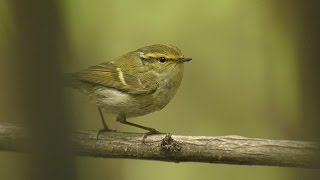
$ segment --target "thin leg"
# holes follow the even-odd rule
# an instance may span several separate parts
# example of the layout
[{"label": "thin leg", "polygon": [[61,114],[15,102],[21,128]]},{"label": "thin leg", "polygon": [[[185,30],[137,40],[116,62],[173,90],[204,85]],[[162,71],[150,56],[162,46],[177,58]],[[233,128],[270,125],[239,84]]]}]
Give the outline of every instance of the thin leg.
[{"label": "thin leg", "polygon": [[102,121],[103,127],[103,129],[100,129],[97,134],[97,139],[98,139],[100,134],[107,131],[116,131],[114,130],[109,129],[109,128],[106,123],[101,109],[102,108],[98,107],[99,113]]},{"label": "thin leg", "polygon": [[99,106],[98,109],[102,122],[103,126],[103,130],[104,129],[108,130],[109,128],[106,123],[101,109]]},{"label": "thin leg", "polygon": [[126,117],[125,116],[120,114],[117,118],[117,121],[123,124],[129,125],[132,126],[146,130],[150,131],[146,133],[145,133],[143,137],[142,142],[144,143],[145,138],[150,135],[155,134],[160,134],[162,133],[156,130],[156,129],[144,126],[143,126],[133,123],[126,121]]}]

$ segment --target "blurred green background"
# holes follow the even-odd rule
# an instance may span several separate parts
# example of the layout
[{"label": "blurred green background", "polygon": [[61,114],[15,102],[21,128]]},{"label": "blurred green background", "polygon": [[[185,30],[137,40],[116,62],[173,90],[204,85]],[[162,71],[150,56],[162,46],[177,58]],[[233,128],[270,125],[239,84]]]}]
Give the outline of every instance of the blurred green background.
[{"label": "blurred green background", "polygon": [[[295,8],[276,1],[260,0],[239,0],[197,1],[193,0],[159,1],[138,0],[134,1],[105,1],[69,0],[60,2],[62,18],[67,45],[62,48],[68,61],[62,62],[64,72],[74,72],[118,56],[143,46],[158,43],[169,43],[180,47],[186,56],[194,58],[192,62],[186,64],[183,82],[175,98],[161,111],[142,117],[131,119],[131,121],[144,125],[154,127],[160,131],[183,135],[201,135],[206,136],[237,135],[260,138],[299,140],[312,140],[309,130],[303,122],[303,115],[301,81],[299,40],[300,26]],[[153,161],[89,158],[77,157],[76,162],[77,178],[81,180],[94,179],[117,179],[121,180],[150,179],[232,179],[299,179],[304,175],[310,176],[317,172],[310,170],[255,166],[240,166],[194,163],[169,163]],[[16,90],[10,89],[10,71],[7,67],[6,59],[10,59],[10,44],[15,30],[10,9],[6,1],[0,1],[0,112],[0,123],[20,123],[19,111],[10,100],[15,94]],[[98,129],[102,127],[96,106],[87,103],[87,98],[80,93],[68,90],[68,100],[74,108],[69,115],[74,129]],[[27,173],[27,163],[28,155],[5,152],[0,152],[0,172],[2,179],[22,179]],[[106,116],[111,127],[119,131],[144,132],[137,129],[116,123],[113,116]]]}]

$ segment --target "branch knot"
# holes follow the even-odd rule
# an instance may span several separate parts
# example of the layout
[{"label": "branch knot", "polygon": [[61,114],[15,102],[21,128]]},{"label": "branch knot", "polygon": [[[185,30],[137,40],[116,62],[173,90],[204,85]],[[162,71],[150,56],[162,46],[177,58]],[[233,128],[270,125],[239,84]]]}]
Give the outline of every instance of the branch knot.
[{"label": "branch knot", "polygon": [[182,147],[173,139],[171,134],[167,134],[162,140],[161,145],[161,151],[164,152],[168,153],[171,152],[178,152],[180,151]]}]

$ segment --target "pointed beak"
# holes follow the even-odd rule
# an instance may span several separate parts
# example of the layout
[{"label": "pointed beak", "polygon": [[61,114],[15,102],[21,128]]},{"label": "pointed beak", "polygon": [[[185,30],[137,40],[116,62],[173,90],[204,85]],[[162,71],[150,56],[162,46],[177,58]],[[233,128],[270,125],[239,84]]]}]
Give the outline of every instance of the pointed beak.
[{"label": "pointed beak", "polygon": [[179,59],[179,62],[182,63],[187,62],[192,60],[192,58],[184,57],[183,57]]}]

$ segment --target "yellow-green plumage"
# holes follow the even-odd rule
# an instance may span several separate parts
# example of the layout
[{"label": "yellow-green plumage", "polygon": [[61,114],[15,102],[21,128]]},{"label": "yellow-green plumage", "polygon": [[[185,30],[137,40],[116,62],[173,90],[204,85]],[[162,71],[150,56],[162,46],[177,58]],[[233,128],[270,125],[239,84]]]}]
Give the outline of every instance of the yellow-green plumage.
[{"label": "yellow-green plumage", "polygon": [[167,45],[158,44],[147,46],[131,52],[107,62],[104,62],[68,76],[67,85],[85,92],[89,97],[91,102],[95,103],[99,107],[108,113],[121,115],[123,117],[132,117],[144,115],[161,109],[168,104],[175,94],[181,82],[183,75],[183,62],[190,60],[184,57],[179,49],[172,45]]}]

